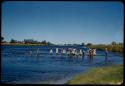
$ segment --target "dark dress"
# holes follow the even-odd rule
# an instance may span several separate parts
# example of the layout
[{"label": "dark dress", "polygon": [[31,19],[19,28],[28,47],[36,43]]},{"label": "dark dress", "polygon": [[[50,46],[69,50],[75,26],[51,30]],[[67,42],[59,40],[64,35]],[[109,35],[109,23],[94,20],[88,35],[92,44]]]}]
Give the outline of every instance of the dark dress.
[{"label": "dark dress", "polygon": [[105,62],[107,62],[108,56],[108,51],[105,51]]},{"label": "dark dress", "polygon": [[92,61],[92,50],[89,50],[89,63],[93,62]]}]

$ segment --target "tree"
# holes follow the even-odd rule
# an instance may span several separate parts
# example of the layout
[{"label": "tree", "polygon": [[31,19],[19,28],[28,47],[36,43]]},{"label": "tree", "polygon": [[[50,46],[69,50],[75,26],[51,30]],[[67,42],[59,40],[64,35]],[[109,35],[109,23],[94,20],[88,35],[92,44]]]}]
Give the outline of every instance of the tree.
[{"label": "tree", "polygon": [[82,45],[84,46],[85,44],[83,41]]},{"label": "tree", "polygon": [[114,45],[118,44],[114,41],[110,44]]},{"label": "tree", "polygon": [[1,41],[5,40],[4,39],[4,37],[1,37]]},{"label": "tree", "polygon": [[32,39],[24,39],[24,43],[27,44],[34,44],[38,42]]},{"label": "tree", "polygon": [[47,42],[48,45],[53,45],[51,42]]},{"label": "tree", "polygon": [[124,44],[120,42],[119,45],[123,45]]},{"label": "tree", "polygon": [[10,43],[17,43],[17,40],[12,39],[11,38]]},{"label": "tree", "polygon": [[46,44],[47,43],[45,39],[43,42],[42,40],[42,44]]},{"label": "tree", "polygon": [[91,43],[87,43],[86,46],[91,46],[93,44]]}]

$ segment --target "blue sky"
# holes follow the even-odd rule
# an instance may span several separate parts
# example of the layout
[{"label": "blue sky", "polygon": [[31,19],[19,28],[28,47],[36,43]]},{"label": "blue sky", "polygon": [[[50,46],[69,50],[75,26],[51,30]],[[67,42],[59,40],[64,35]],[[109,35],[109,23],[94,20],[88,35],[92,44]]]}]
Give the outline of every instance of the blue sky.
[{"label": "blue sky", "polygon": [[72,1],[68,2],[60,2],[62,1],[56,2],[57,1],[50,2],[40,1],[42,2],[36,1],[38,2],[32,1],[27,2],[25,1],[7,1],[2,3],[2,35],[5,39],[6,41],[10,41],[11,37],[17,40],[30,39],[38,40],[39,41],[46,40],[56,44],[65,43],[72,43],[70,44],[77,43],[83,43],[81,42],[88,43],[99,44],[110,43],[113,41],[119,42],[123,42],[123,29],[124,6],[122,2],[95,2],[97,1],[91,2],[75,2]]}]

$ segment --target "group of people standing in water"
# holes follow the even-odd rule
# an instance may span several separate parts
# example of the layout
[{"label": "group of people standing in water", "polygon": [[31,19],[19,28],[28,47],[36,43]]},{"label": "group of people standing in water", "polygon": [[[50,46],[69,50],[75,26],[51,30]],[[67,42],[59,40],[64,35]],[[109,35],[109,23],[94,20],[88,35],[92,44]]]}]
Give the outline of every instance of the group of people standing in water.
[{"label": "group of people standing in water", "polygon": [[[90,48],[86,51],[83,49],[69,48],[68,49],[62,48],[57,48],[53,49],[51,48],[49,53],[51,54],[49,55],[53,55],[55,52],[57,56],[58,55],[60,54],[61,55],[67,55],[71,57],[79,57],[79,56],[83,58],[83,60],[85,56],[87,56],[89,60],[89,63],[93,62],[93,58],[96,54],[96,49],[92,48],[94,49],[90,49]],[[108,50],[109,49],[105,48],[105,62],[107,62],[108,58]],[[36,54],[36,56],[38,56],[39,50],[39,49],[38,47]],[[32,51],[30,51],[30,56],[32,53]]]},{"label": "group of people standing in water", "polygon": [[[65,54],[72,56],[84,56],[85,51],[81,49],[79,51],[75,48],[70,48],[66,49],[62,48],[58,49],[60,48],[56,48],[55,51],[55,52],[57,55],[60,54],[67,55]],[[54,52],[52,48],[50,50],[50,54],[53,54]]]},{"label": "group of people standing in water", "polygon": [[[93,58],[96,54],[96,49],[90,49],[90,48],[86,51],[82,49],[77,50],[76,48],[67,48],[69,49],[61,48],[56,48],[55,51],[56,55],[60,54],[64,55],[73,56],[75,57],[76,55],[76,57],[81,56],[84,58],[84,56],[87,56],[89,59],[90,64],[92,61],[93,63]],[[105,48],[105,62],[107,62],[108,52],[107,48]],[[51,47],[50,52],[51,55],[54,54],[54,51]],[[60,51],[60,52],[59,53],[59,51]]]},{"label": "group of people standing in water", "polygon": [[[55,50],[56,55],[60,54],[65,55],[72,56],[76,57],[75,56],[77,57],[80,56],[84,57],[86,54],[89,58],[91,63],[93,60],[93,56],[97,55],[96,54],[96,49],[88,49],[87,53],[85,50],[81,49],[77,50],[76,48],[70,48],[66,49],[62,48],[61,49],[57,48]],[[51,47],[50,51],[51,56],[54,52],[52,48]],[[59,51],[60,51],[60,52],[59,53]]]},{"label": "group of people standing in water", "polygon": [[[66,55],[65,54],[73,56],[79,56],[90,55],[91,56],[96,55],[96,49],[89,49],[87,52],[87,53],[82,49],[77,50],[76,48],[67,48],[69,49],[60,48],[62,49],[56,48],[55,51],[56,54],[60,54],[59,53]],[[53,54],[54,52],[52,48],[50,50],[50,54]],[[60,53],[59,51],[60,49]]]}]

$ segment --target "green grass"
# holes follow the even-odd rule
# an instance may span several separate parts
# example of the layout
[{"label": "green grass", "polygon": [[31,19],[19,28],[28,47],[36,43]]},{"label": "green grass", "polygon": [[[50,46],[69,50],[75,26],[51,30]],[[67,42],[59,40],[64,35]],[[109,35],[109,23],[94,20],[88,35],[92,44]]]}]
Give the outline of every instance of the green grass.
[{"label": "green grass", "polygon": [[94,68],[85,73],[82,73],[76,76],[71,80],[68,81],[67,84],[122,84],[123,82],[123,65],[113,65],[111,66],[104,67],[100,68]]},{"label": "green grass", "polygon": [[113,45],[107,45],[102,44],[98,45],[92,45],[88,47],[93,48],[94,48],[102,50],[105,50],[106,47],[108,50],[109,51],[116,52],[122,54],[123,54],[124,50],[123,52],[124,48],[124,46],[122,45],[117,45],[119,44]]}]

